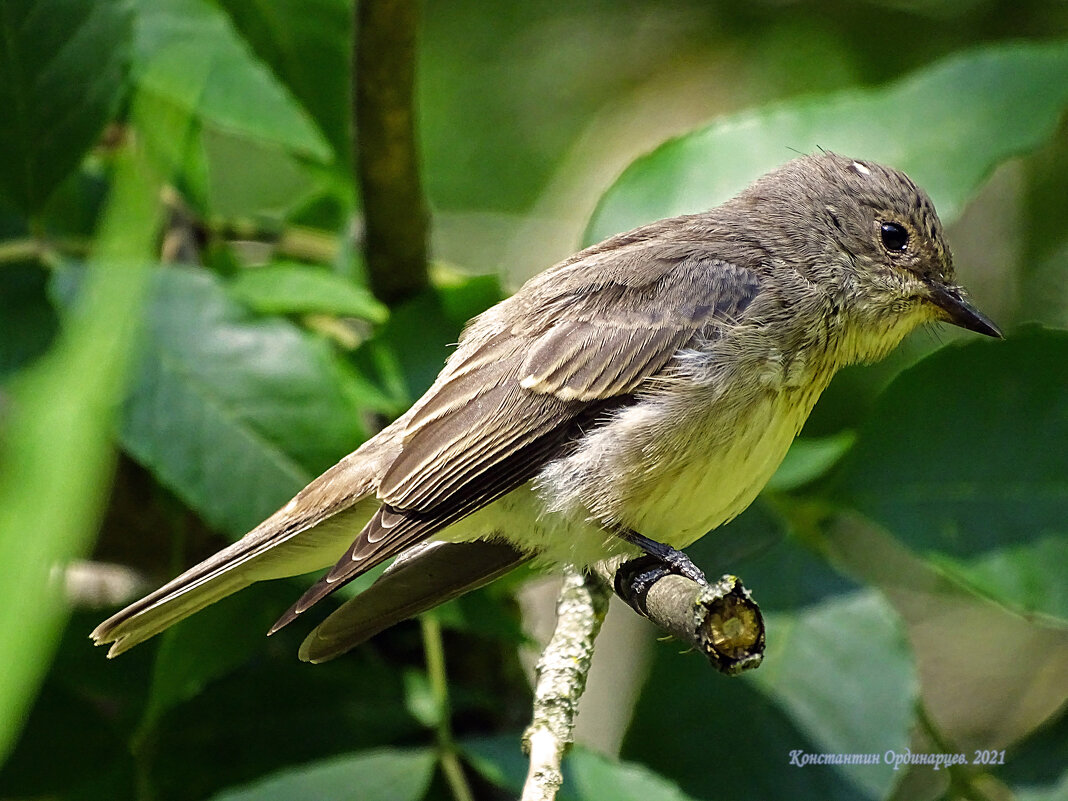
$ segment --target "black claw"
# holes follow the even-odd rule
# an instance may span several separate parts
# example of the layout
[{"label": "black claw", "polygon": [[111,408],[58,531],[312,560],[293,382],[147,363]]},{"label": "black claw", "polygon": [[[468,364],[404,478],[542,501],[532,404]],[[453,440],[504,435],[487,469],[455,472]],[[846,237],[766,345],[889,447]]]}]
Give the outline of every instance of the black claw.
[{"label": "black claw", "polygon": [[667,564],[657,556],[646,554],[624,563],[617,569],[614,578],[614,588],[617,595],[643,615],[648,616],[646,601],[649,591],[656,582],[673,572]]},{"label": "black claw", "polygon": [[649,556],[658,560],[669,568],[670,572],[686,577],[702,585],[708,585],[707,579],[704,574],[689,558],[685,553],[665,544],[652,539],[628,529],[619,531],[619,536],[642,549]]}]

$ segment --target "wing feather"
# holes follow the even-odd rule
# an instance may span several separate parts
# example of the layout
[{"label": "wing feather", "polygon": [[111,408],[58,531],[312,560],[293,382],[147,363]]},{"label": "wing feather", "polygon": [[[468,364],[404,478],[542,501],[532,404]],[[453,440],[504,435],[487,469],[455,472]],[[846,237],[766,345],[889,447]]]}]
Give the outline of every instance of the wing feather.
[{"label": "wing feather", "polygon": [[644,381],[659,372],[696,336],[738,319],[760,289],[753,272],[709,257],[698,243],[678,243],[666,248],[658,240],[638,241],[622,239],[622,253],[601,246],[555,270],[557,281],[535,279],[516,295],[475,320],[434,386],[407,417],[399,453],[382,475],[377,489],[382,506],[339,562],[275,623],[274,632],[322,598],[370,568],[416,544],[528,481],[548,462],[566,453],[582,429],[605,420],[612,410],[632,401]]},{"label": "wing feather", "polygon": [[500,542],[481,541],[477,542],[431,542],[418,546],[397,559],[369,589],[343,604],[313,630],[301,645],[300,658],[305,661],[323,662],[343,653],[388,627],[486,584],[530,559],[529,555]]}]

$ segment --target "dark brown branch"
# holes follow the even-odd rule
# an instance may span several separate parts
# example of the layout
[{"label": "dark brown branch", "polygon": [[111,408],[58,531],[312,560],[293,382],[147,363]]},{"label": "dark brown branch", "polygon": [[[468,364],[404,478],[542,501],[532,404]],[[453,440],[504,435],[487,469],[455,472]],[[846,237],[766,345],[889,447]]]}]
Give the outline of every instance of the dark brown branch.
[{"label": "dark brown branch", "polygon": [[355,165],[364,208],[364,249],[371,289],[381,301],[393,305],[428,287],[427,257],[428,211],[421,184],[414,100],[416,45],[419,6],[415,0],[357,0],[353,64],[354,98]]}]

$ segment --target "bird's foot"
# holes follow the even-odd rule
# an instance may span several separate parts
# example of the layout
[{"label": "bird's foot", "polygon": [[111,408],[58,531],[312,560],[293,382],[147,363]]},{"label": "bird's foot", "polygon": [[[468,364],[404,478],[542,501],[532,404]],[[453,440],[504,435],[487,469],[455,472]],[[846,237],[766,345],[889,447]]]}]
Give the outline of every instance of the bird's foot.
[{"label": "bird's foot", "polygon": [[[708,585],[705,575],[690,559],[684,552],[640,534],[630,529],[625,529],[617,532],[623,539],[640,548],[652,559],[660,562],[663,573],[673,573],[690,579],[702,585]],[[640,557],[632,562],[642,562],[642,569],[655,570],[655,566],[650,562]]]}]

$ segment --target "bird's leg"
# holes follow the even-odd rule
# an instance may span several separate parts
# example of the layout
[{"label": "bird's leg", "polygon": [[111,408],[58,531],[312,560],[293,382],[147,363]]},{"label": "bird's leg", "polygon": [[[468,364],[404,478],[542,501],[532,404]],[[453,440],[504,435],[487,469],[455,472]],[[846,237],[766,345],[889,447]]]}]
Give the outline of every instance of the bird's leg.
[{"label": "bird's leg", "polygon": [[[689,558],[685,553],[665,544],[646,537],[630,529],[619,529],[615,532],[623,539],[640,548],[650,557],[661,564],[665,572],[674,573],[690,579],[702,585],[707,585],[707,580],[704,574]],[[655,564],[647,564],[650,570],[655,570]],[[649,563],[650,560],[633,560]]]}]

